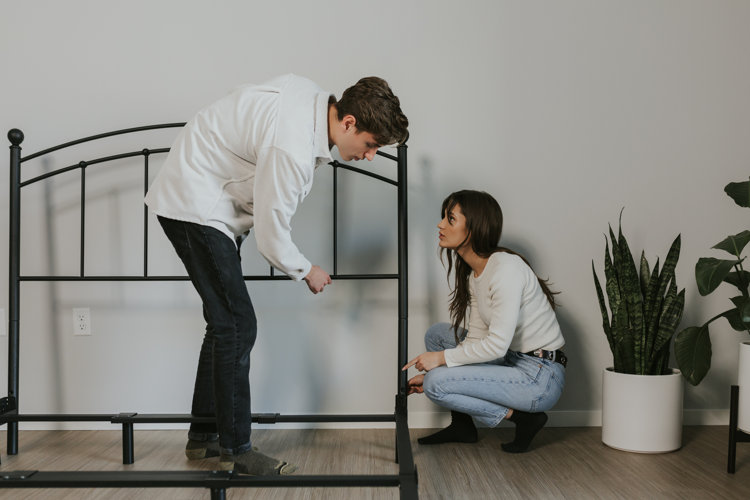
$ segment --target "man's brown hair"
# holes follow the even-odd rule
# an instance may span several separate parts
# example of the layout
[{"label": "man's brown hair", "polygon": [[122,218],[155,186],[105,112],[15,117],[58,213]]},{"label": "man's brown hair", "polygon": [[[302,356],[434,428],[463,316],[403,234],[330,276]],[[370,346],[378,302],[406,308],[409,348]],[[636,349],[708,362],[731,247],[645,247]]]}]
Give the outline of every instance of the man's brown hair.
[{"label": "man's brown hair", "polygon": [[345,115],[353,115],[356,120],[356,127],[358,131],[371,133],[378,144],[383,145],[398,143],[404,143],[408,137],[408,120],[401,110],[399,99],[393,93],[386,81],[378,77],[371,76],[360,79],[356,84],[345,90],[340,100],[335,103],[338,121],[342,120]]}]

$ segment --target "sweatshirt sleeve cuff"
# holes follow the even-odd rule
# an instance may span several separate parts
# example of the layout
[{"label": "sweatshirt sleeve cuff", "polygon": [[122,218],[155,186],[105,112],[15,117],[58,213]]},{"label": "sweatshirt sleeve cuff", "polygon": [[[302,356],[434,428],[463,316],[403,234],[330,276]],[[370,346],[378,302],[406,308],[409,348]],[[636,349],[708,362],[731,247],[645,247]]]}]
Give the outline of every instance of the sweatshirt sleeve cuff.
[{"label": "sweatshirt sleeve cuff", "polygon": [[294,281],[300,281],[304,279],[310,272],[312,267],[312,264],[308,261],[306,261],[304,267],[303,265],[302,271],[299,277],[294,279],[296,280]]},{"label": "sweatshirt sleeve cuff", "polygon": [[442,352],[444,352],[444,357],[446,362],[446,366],[451,367],[460,366],[464,364],[454,359],[455,353],[456,355],[457,348],[452,348],[450,349],[446,349]]}]

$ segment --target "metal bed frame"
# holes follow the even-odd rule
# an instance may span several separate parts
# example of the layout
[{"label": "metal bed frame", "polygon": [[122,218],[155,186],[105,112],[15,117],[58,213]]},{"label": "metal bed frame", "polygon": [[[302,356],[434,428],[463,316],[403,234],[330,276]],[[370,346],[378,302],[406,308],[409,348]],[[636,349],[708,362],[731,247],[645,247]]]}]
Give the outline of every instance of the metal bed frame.
[{"label": "metal bed frame", "polygon": [[[399,466],[397,475],[326,475],[248,476],[222,471],[5,471],[0,469],[0,488],[84,488],[203,487],[210,490],[212,500],[225,499],[227,487],[399,487],[401,499],[418,499],[417,476],[410,442],[407,418],[407,374],[399,369],[407,362],[407,146],[402,144],[397,147],[397,157],[378,150],[377,154],[397,163],[397,181],[333,160],[333,279],[394,279],[398,281],[398,331],[397,390],[394,413],[362,415],[282,415],[275,413],[251,414],[252,421],[265,424],[287,422],[395,422],[395,459]],[[189,414],[142,414],[130,412],[115,414],[22,414],[19,409],[19,371],[20,285],[22,281],[42,282],[119,281],[188,281],[188,276],[151,276],[148,271],[148,209],[144,204],[144,258],[142,275],[86,276],[84,265],[86,170],[90,166],[126,158],[143,157],[144,179],[144,195],[148,187],[150,155],[167,153],[170,148],[150,149],[121,153],[81,162],[21,181],[21,163],[82,143],[119,135],[159,129],[183,127],[186,123],[168,123],[113,131],[79,139],[21,157],[21,146],[24,136],[21,130],[13,129],[8,132],[10,143],[9,307],[8,330],[8,396],[0,399],[0,425],[7,424],[7,454],[18,454],[18,422],[109,422],[122,425],[123,464],[132,464],[134,460],[134,424],[155,423],[187,423],[212,421],[213,417],[196,417]],[[337,175],[339,168],[362,174],[397,187],[398,247],[398,274],[339,274],[337,264],[337,210],[338,186]],[[80,270],[77,276],[37,276],[20,274],[21,188],[62,173],[76,169],[80,170]],[[244,276],[245,280],[257,281],[289,279],[285,276],[275,275],[272,266],[268,275]]]}]

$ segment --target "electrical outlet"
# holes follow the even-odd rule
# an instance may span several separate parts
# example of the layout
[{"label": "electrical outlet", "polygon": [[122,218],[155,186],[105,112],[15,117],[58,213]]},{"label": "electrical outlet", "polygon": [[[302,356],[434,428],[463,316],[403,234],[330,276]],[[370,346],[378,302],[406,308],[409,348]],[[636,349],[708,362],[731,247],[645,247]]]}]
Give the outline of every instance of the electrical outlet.
[{"label": "electrical outlet", "polygon": [[90,308],[73,308],[73,331],[74,335],[91,335]]},{"label": "electrical outlet", "polygon": [[5,310],[4,308],[0,308],[0,336],[6,336],[7,334],[7,326],[6,319]]}]

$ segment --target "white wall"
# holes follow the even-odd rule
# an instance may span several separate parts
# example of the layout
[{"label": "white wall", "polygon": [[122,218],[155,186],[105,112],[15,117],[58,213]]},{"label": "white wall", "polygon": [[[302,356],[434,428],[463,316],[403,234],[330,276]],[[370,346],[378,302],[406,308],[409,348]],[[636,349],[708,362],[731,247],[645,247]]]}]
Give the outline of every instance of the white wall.
[{"label": "white wall", "polygon": [[[506,213],[505,244],[520,251],[562,292],[560,313],[570,359],[566,392],[551,415],[553,425],[598,425],[601,370],[611,362],[591,279],[592,258],[601,272],[605,230],[624,206],[624,226],[632,248],[663,257],[677,232],[684,238],[677,283],[688,290],[684,325],[696,323],[725,310],[730,290],[700,299],[693,278],[694,262],[725,236],[747,228],[747,212],[735,206],[722,190],[727,182],[746,178],[750,164],[750,29],[750,3],[742,1],[407,1],[355,2],[143,1],[48,1],[4,2],[0,19],[0,130],[23,129],[25,154],[86,135],[138,125],[182,120],[242,82],[258,82],[285,71],[307,76],[338,95],[361,76],[375,74],[388,79],[411,121],[409,190],[410,256],[410,356],[423,352],[422,333],[433,322],[447,319],[448,286],[436,253],[435,226],[443,196],[458,188],[481,188],[495,195]],[[22,284],[21,403],[24,412],[188,412],[202,324],[200,305],[189,283]],[[302,284],[249,283],[262,326],[252,361],[253,411],[286,413],[391,412],[396,380],[395,285],[381,282],[336,282],[322,296],[311,296]],[[139,272],[142,217],[137,173],[116,174],[115,182],[90,174],[87,249],[92,273]],[[75,272],[77,259],[77,188],[73,177],[57,180],[51,196],[36,187],[24,195],[23,271],[44,274],[51,258],[56,272]],[[393,192],[359,179],[347,183],[341,259],[353,269],[394,270]],[[745,339],[718,322],[713,328],[713,369],[700,387],[685,386],[686,423],[726,423],[729,387],[736,377],[736,344]],[[315,188],[295,219],[295,239],[314,261],[330,265],[330,172],[319,172]],[[151,272],[178,273],[180,265],[151,219]],[[409,398],[413,425],[438,425],[439,409],[421,396]],[[71,307],[91,307],[93,336],[72,337]],[[0,175],[0,233],[8,232],[7,175]],[[53,254],[42,217],[45,198],[55,214]],[[250,241],[242,250],[247,269],[265,269]],[[80,160],[58,155],[51,158],[53,168]],[[168,144],[174,132],[163,132],[153,146]],[[1,287],[0,306],[7,310],[7,287]],[[0,266],[1,283],[7,283],[7,266]],[[43,167],[24,164],[29,176]],[[0,368],[0,384],[6,385],[7,370]],[[0,260],[7,263],[7,248],[2,245]],[[0,341],[2,364],[8,347]]]}]

